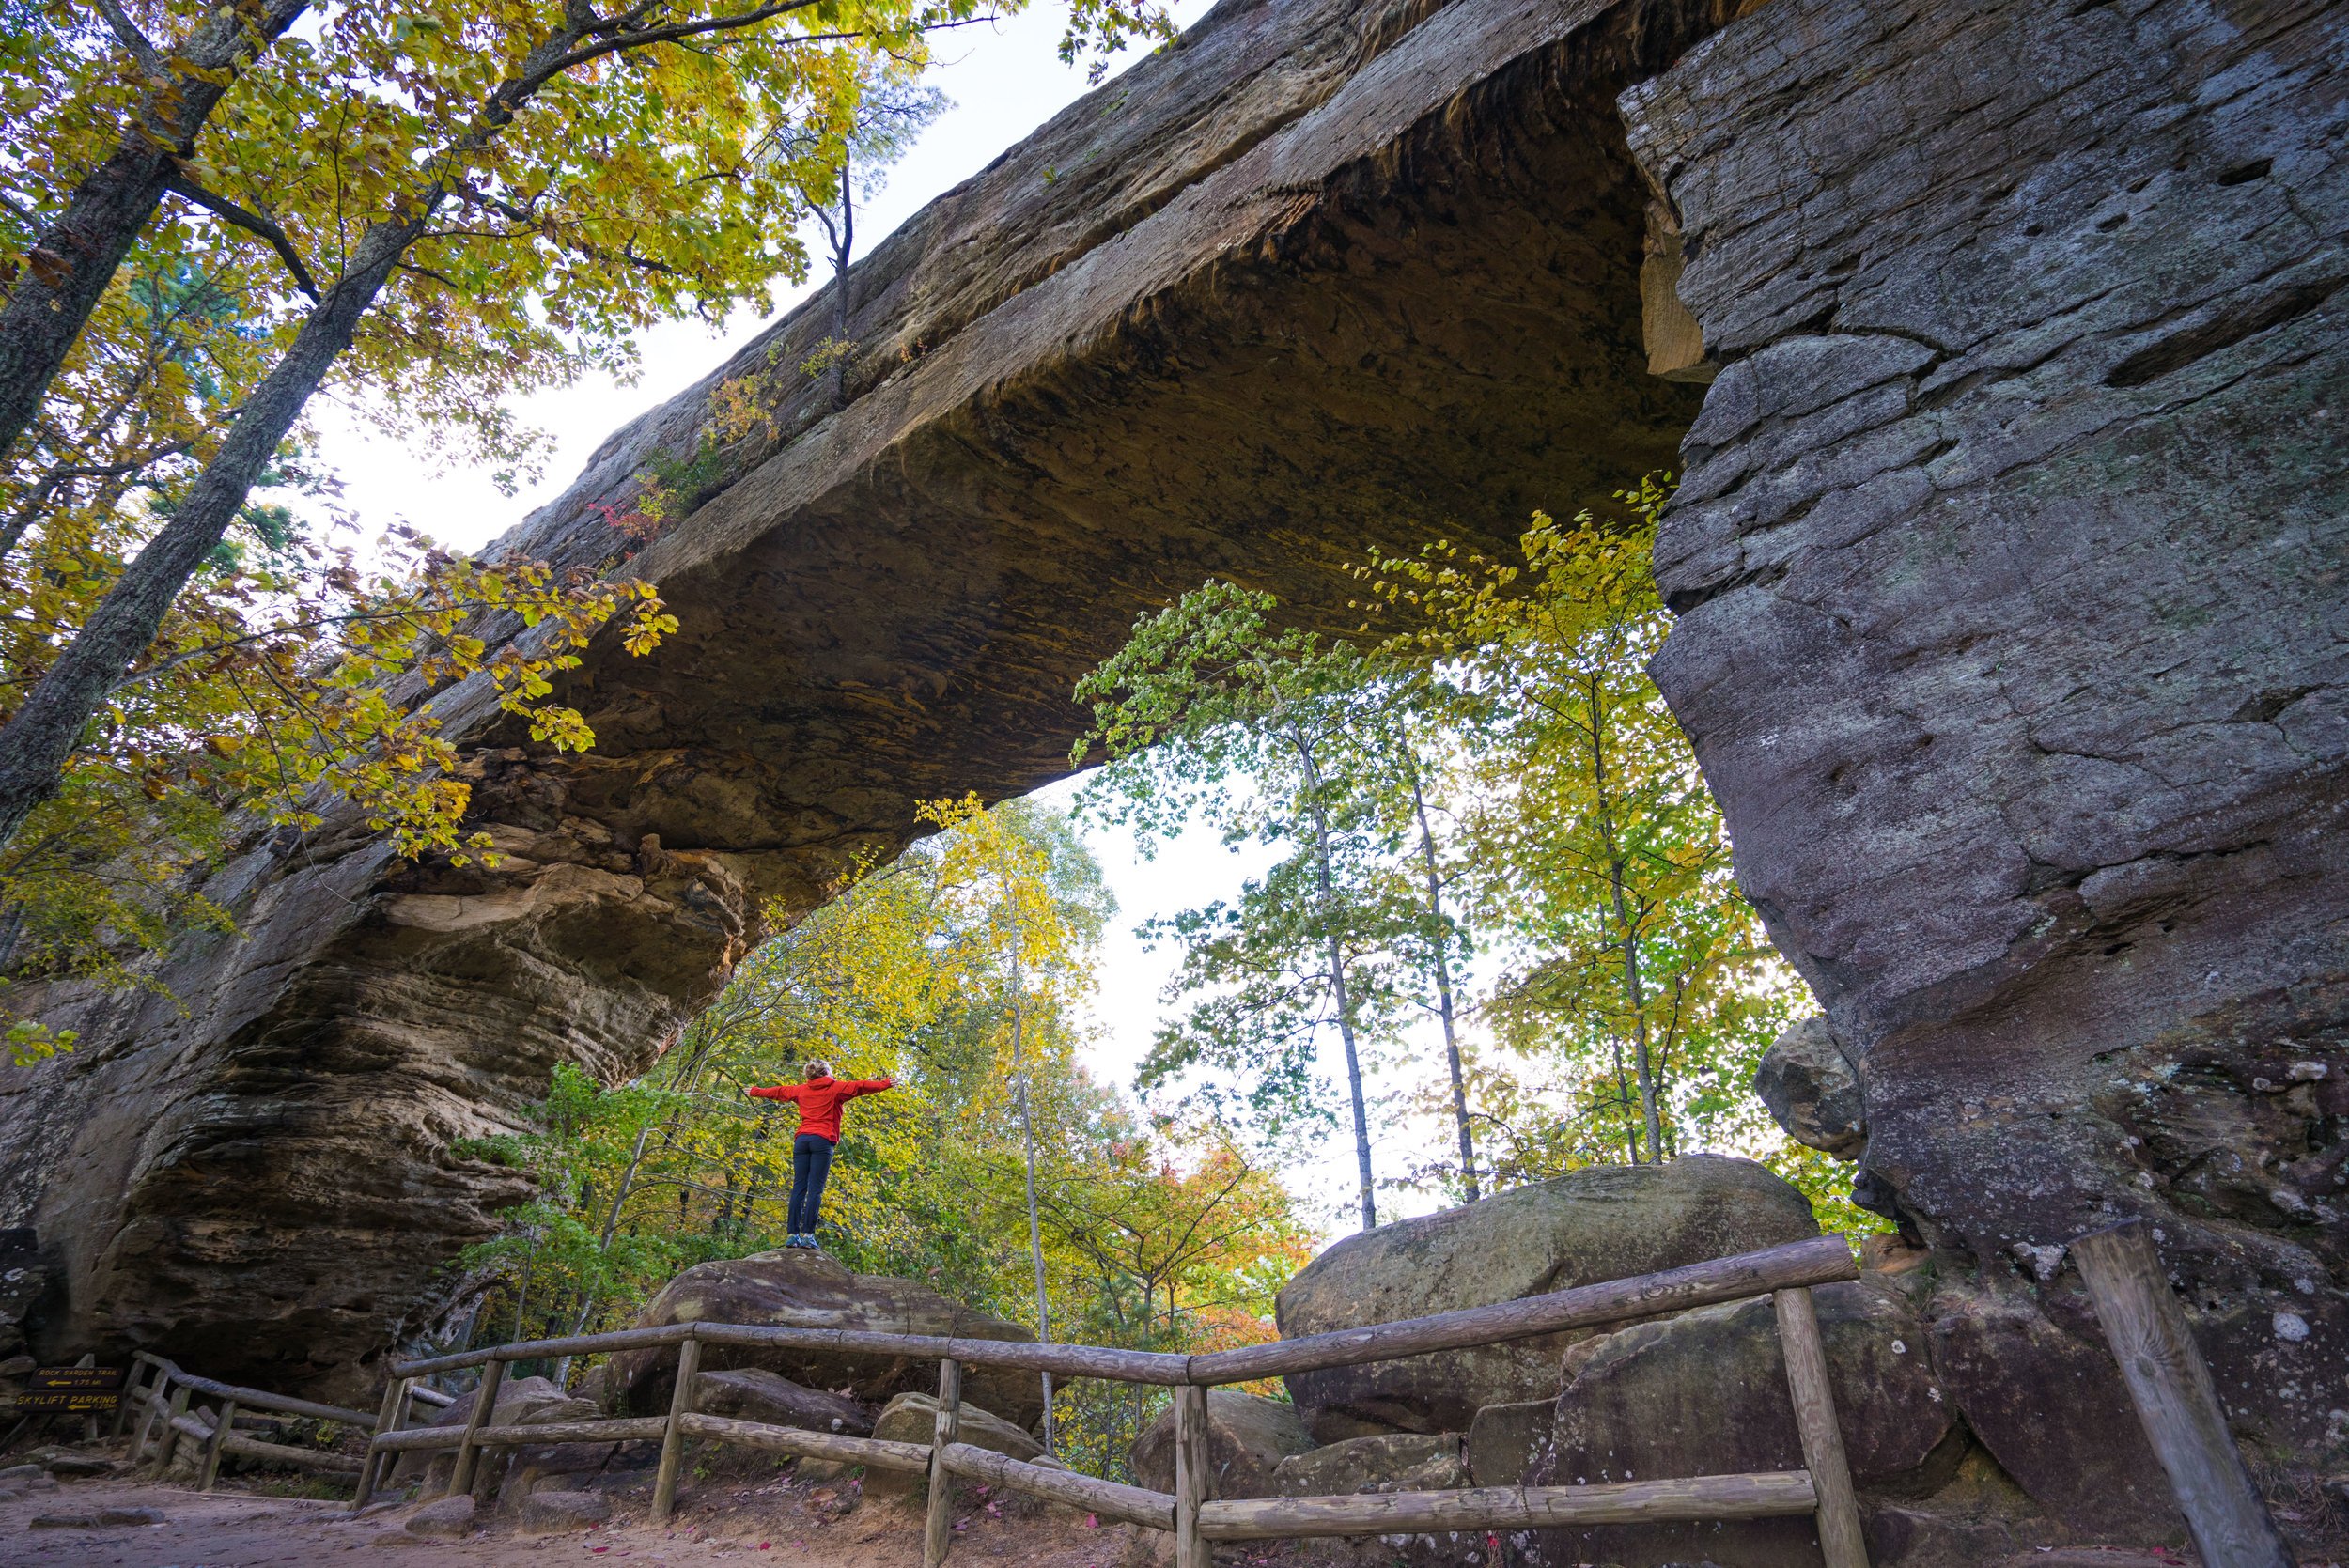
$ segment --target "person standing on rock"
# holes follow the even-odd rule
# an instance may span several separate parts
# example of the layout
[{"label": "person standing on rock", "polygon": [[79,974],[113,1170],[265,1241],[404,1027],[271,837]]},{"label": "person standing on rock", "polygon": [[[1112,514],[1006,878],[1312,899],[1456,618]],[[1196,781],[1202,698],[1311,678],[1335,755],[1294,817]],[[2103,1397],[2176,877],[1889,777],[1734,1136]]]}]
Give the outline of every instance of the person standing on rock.
[{"label": "person standing on rock", "polygon": [[800,1107],[800,1124],[793,1149],[793,1184],[788,1206],[786,1248],[816,1249],[820,1201],[840,1136],[843,1107],[852,1097],[894,1089],[893,1079],[846,1080],[833,1079],[830,1063],[820,1060],[806,1063],[804,1082],[745,1088],[751,1097],[793,1101]]}]

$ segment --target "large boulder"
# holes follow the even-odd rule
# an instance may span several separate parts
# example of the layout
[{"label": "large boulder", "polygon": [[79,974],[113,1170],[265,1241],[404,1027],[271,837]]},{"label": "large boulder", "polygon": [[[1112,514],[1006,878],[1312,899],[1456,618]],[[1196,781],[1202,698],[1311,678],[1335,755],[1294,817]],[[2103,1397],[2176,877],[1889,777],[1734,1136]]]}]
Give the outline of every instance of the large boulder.
[{"label": "large boulder", "polygon": [[[1589,1168],[1432,1216],[1396,1222],[1344,1240],[1318,1256],[1279,1294],[1278,1323],[1284,1339],[1484,1305],[1668,1268],[1802,1239],[1818,1234],[1808,1202],[1793,1188],[1753,1161],[1695,1155],[1657,1166]],[[1576,1333],[1288,1375],[1287,1388],[1314,1436],[1326,1443],[1387,1432],[1466,1432],[1481,1407],[1556,1395],[1561,1354]]]},{"label": "large boulder", "polygon": [[1825,1017],[1812,1017],[1786,1027],[1766,1051],[1753,1079],[1753,1088],[1782,1129],[1797,1141],[1842,1158],[1857,1158],[1867,1142],[1865,1110],[1857,1065],[1833,1034]]},{"label": "large boulder", "polygon": [[[1282,1461],[1315,1446],[1297,1408],[1290,1403],[1226,1389],[1210,1389],[1206,1395],[1213,1497],[1228,1498],[1275,1496],[1274,1474]],[[1128,1464],[1137,1484],[1172,1494],[1174,1483],[1174,1413],[1171,1405],[1132,1444]]]},{"label": "large boulder", "polygon": [[[958,1414],[957,1441],[1024,1461],[1034,1461],[1044,1455],[1043,1446],[1028,1431],[966,1400]],[[938,1407],[934,1394],[906,1393],[894,1398],[874,1422],[871,1436],[882,1440],[929,1445],[934,1439]],[[916,1499],[926,1495],[926,1478],[915,1473],[874,1468],[866,1471],[863,1490],[867,1497]]]},{"label": "large boulder", "polygon": [[[488,1424],[505,1426],[597,1419],[599,1412],[593,1403],[577,1398],[544,1377],[507,1378],[501,1385]],[[454,1449],[403,1452],[394,1470],[391,1483],[397,1486],[421,1478],[428,1494],[444,1488],[454,1470]],[[495,1448],[483,1451],[475,1474],[474,1495],[486,1498],[494,1495],[514,1454],[514,1450]],[[437,1412],[427,1424],[439,1427],[460,1426],[469,1421],[480,1393],[477,1386]]]},{"label": "large boulder", "polygon": [[1548,1449],[1556,1414],[1554,1398],[1485,1406],[1476,1413],[1468,1436],[1466,1454],[1472,1485],[1483,1487],[1519,1484]]},{"label": "large boulder", "polygon": [[2063,1331],[2030,1301],[1953,1284],[1936,1294],[1929,1306],[1931,1353],[1943,1387],[1976,1438],[2034,1502],[2085,1541],[2134,1539],[2140,1545],[2180,1537],[2184,1522],[2107,1346]]},{"label": "large boulder", "polygon": [[[1772,1304],[1761,1298],[1699,1309],[1607,1335],[1557,1401],[1548,1451],[1530,1468],[1529,1483],[1563,1485],[1802,1468],[1803,1462]],[[1926,1329],[1905,1291],[1887,1281],[1865,1280],[1813,1290],[1837,1411],[1854,1480],[1861,1485],[1921,1498],[1952,1480],[1967,1443],[1929,1359]],[[1549,1532],[1541,1558],[1549,1562],[1604,1561],[1632,1568],[1713,1558],[1749,1568],[1813,1568],[1818,1560],[1812,1525],[1806,1520]]]},{"label": "large boulder", "polygon": [[[769,1325],[1025,1342],[1034,1337],[1024,1327],[948,1299],[913,1281],[857,1274],[820,1250],[788,1250],[694,1265],[674,1278],[634,1321],[638,1327],[690,1322]],[[901,1394],[937,1389],[938,1362],[895,1356],[707,1344],[702,1354],[704,1371],[764,1370],[806,1389],[835,1390],[848,1399],[878,1406]],[[673,1346],[652,1346],[614,1356],[607,1384],[615,1406],[634,1414],[661,1413],[668,1407],[677,1353]],[[1037,1374],[972,1365],[965,1370],[964,1398],[1031,1430],[1042,1420],[1041,1384]]]},{"label": "large boulder", "polygon": [[1284,1457],[1273,1467],[1272,1493],[1288,1497],[1336,1496],[1361,1493],[1447,1490],[1470,1484],[1462,1437],[1459,1434],[1387,1434],[1349,1439]]},{"label": "large boulder", "polygon": [[839,1393],[805,1388],[767,1370],[752,1368],[702,1374],[696,1380],[693,1407],[701,1413],[800,1429],[863,1436],[873,1433],[874,1412],[870,1406]]}]

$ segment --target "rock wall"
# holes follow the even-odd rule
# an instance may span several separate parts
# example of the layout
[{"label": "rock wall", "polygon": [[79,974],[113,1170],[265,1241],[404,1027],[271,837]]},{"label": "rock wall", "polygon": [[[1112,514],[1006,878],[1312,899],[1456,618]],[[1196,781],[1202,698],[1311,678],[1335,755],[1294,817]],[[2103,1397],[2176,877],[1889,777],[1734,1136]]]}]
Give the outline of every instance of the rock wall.
[{"label": "rock wall", "polygon": [[1868,1171],[1969,1284],[2080,1355],[2102,1355],[2061,1250],[2075,1234],[2129,1215],[2150,1218],[2242,1435],[2275,1452],[2349,1458],[2349,11],[2306,0],[2039,5],[1774,0],[1624,98],[1633,149],[1676,210],[1686,264],[1678,286],[1721,370],[1685,444],[1686,479],[1657,547],[1658,580],[1680,619],[1655,670],[1729,815],[1740,877],[1860,1069]]}]

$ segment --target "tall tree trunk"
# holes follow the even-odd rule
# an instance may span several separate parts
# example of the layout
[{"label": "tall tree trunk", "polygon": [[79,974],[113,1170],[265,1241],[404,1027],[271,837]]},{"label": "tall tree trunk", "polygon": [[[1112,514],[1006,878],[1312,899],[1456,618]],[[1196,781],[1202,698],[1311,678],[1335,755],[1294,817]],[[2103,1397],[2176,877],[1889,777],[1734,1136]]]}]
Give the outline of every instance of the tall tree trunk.
[{"label": "tall tree trunk", "polygon": [[1621,956],[1624,996],[1632,1018],[1635,1069],[1650,1162],[1662,1163],[1663,1143],[1640,966],[1638,927],[1628,908],[1626,890],[1626,863],[1616,828],[1603,738],[1608,719],[1604,696],[1595,675],[1585,679],[1595,800],[1598,802],[1602,843],[1607,855],[1616,940]]},{"label": "tall tree trunk", "polygon": [[1334,920],[1335,902],[1327,811],[1320,798],[1321,780],[1311,748],[1293,720],[1287,728],[1306,781],[1315,832],[1315,865],[1325,929],[1326,962],[1344,1049],[1355,1135],[1362,1228],[1366,1232],[1377,1228],[1375,1193],[1366,1110],[1353,1017],[1342,948]]},{"label": "tall tree trunk", "polygon": [[530,1246],[523,1261],[515,1306],[513,1341],[521,1341],[531,1282],[540,1240],[540,1233],[534,1227],[531,1235]]},{"label": "tall tree trunk", "polygon": [[1465,1088],[1463,1062],[1456,1035],[1455,1001],[1449,971],[1446,937],[1448,930],[1443,907],[1439,861],[1417,763],[1407,739],[1405,745],[1415,815],[1420,831],[1428,909],[1439,939],[1434,951],[1434,970],[1451,1082],[1453,1104],[1466,1199],[1472,1203],[1481,1198]]},{"label": "tall tree trunk", "polygon": [[[596,1276],[583,1288],[581,1303],[569,1332],[570,1338],[583,1334],[599,1297],[602,1270],[616,1226],[643,1160],[646,1145],[653,1127],[648,1122],[635,1137],[629,1161],[622,1173],[599,1235]],[[555,1360],[550,1378],[558,1388],[564,1387],[572,1357],[568,1353]]]},{"label": "tall tree trunk", "polygon": [[[1038,1343],[1050,1343],[1046,1269],[1041,1246],[1035,1174],[1035,1150],[1029,1076],[1024,1061],[1024,1000],[1019,962],[1015,950],[1012,960],[1013,996],[1013,1063],[1018,1084],[1019,1103],[1025,1154],[1025,1197],[1038,1319]],[[1056,1451],[1051,1373],[1042,1372],[1045,1451],[1049,1456]]]},{"label": "tall tree trunk", "polygon": [[164,527],[139,551],[0,733],[0,844],[8,841],[35,808],[54,793],[85,727],[111,688],[153,642],[176,597],[226,532],[300,413],[343,352],[400,257],[419,236],[436,198],[407,222],[376,224],[363,237],[350,266],[313,308],[294,342],[246,400],[221,446]]},{"label": "tall tree trunk", "polygon": [[851,316],[850,270],[853,243],[853,205],[849,151],[844,144],[840,172],[841,220],[833,240],[834,289],[832,363],[830,368],[832,407],[836,411],[845,408],[848,400],[846,377]]},{"label": "tall tree trunk", "polygon": [[44,396],[91,314],[158,206],[181,159],[189,155],[210,115],[243,70],[306,8],[307,0],[264,0],[258,5],[218,4],[181,42],[156,50],[143,64],[150,84],[132,109],[116,149],[75,186],[63,210],[36,238],[0,311],[0,458],[4,458],[36,416]]}]

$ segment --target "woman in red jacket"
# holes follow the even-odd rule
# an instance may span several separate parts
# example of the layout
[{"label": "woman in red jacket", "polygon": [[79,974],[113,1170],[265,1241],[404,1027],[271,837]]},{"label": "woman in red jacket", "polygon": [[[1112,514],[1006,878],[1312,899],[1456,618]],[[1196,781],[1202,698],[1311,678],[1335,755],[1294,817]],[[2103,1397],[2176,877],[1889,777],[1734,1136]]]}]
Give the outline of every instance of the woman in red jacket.
[{"label": "woman in red jacket", "polygon": [[786,1247],[815,1249],[820,1202],[839,1137],[842,1108],[851,1098],[894,1088],[893,1079],[842,1080],[832,1078],[830,1063],[818,1060],[807,1063],[805,1082],[746,1088],[748,1096],[796,1102],[800,1109],[800,1124],[793,1149],[793,1186],[788,1207]]}]

